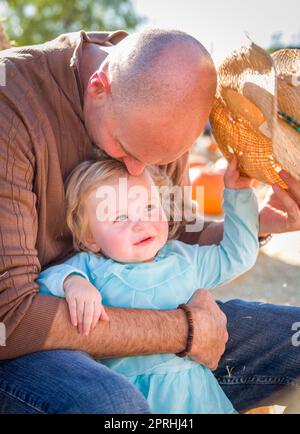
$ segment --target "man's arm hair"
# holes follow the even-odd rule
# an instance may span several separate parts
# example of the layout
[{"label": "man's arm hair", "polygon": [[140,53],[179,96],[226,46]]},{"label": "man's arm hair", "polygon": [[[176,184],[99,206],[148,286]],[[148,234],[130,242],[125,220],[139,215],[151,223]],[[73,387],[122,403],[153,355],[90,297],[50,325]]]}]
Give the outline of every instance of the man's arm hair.
[{"label": "man's arm hair", "polygon": [[[71,325],[67,304],[65,300],[44,295],[37,295],[40,300],[38,304],[40,308],[47,308],[50,298],[58,305],[56,314],[49,330],[43,326],[43,312],[35,312],[34,301],[30,310],[8,340],[5,347],[0,347],[0,360],[13,358],[36,351],[57,349],[80,350],[88,353],[98,359],[138,355],[165,353],[176,353],[181,351],[185,348],[187,336],[187,323],[184,312],[180,310],[166,310],[158,311],[154,310],[134,309],[106,308],[110,321],[99,321],[94,330],[87,336],[78,333],[77,328]],[[40,336],[39,327],[47,331],[44,343],[34,339],[36,335]]]}]

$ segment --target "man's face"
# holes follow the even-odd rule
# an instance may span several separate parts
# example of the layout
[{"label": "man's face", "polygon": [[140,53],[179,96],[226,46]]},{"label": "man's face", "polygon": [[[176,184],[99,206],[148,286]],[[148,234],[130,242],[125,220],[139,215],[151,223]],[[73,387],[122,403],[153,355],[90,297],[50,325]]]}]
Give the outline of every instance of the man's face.
[{"label": "man's face", "polygon": [[134,176],[138,176],[143,172],[145,165],[155,164],[159,164],[163,165],[175,161],[188,151],[197,139],[205,125],[206,119],[201,119],[197,113],[191,113],[190,117],[183,114],[179,122],[167,113],[162,113],[159,109],[155,112],[148,109],[140,110],[133,110],[129,113],[116,114],[113,108],[113,104],[107,101],[105,108],[97,111],[97,119],[92,117],[86,120],[87,127],[94,142],[104,151],[110,156],[124,162],[129,173]]}]

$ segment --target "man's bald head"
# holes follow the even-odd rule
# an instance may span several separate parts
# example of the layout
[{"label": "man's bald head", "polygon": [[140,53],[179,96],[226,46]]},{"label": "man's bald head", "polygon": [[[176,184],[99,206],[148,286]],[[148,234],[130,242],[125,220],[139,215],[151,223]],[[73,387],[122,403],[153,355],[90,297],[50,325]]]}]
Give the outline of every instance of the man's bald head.
[{"label": "man's bald head", "polygon": [[[94,110],[87,110],[86,122],[88,127],[92,125],[87,117],[97,116],[92,133],[95,142],[111,156],[118,157],[115,151],[104,141],[108,135],[100,133],[106,129],[114,139],[116,144],[121,145],[121,149],[137,161],[147,164],[164,164],[176,160],[190,148],[203,129],[208,118],[216,88],[216,71],[210,55],[200,42],[186,33],[174,30],[149,29],[136,33],[125,38],[112,48],[100,67],[98,74],[102,74],[102,84],[106,91],[101,103],[89,105]],[[124,156],[124,163],[129,167]]]},{"label": "man's bald head", "polygon": [[121,41],[107,58],[108,67],[107,69],[108,75],[111,79],[111,89],[112,95],[121,110],[136,106],[140,107],[163,106],[170,108],[170,103],[174,104],[183,110],[187,104],[195,102],[198,107],[201,103],[201,97],[206,100],[212,100],[215,93],[216,83],[216,72],[210,55],[201,43],[191,36],[183,32],[174,30],[149,29],[129,36]]}]

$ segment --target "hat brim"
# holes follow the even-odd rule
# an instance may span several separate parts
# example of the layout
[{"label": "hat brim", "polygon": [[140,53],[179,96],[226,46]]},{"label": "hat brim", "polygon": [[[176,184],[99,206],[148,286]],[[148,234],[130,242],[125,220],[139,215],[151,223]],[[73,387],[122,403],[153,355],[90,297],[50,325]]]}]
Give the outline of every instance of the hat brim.
[{"label": "hat brim", "polygon": [[[286,188],[285,184],[278,174],[283,167],[298,179],[300,172],[300,135],[292,127],[277,118],[278,104],[278,94],[276,72],[272,57],[265,50],[252,43],[231,55],[221,66],[218,75],[218,84],[216,96],[210,118],[212,131],[221,150],[227,159],[231,159],[233,152],[237,155],[240,169],[245,175],[268,184],[277,183]],[[289,98],[284,93],[281,85],[280,92],[280,102]]]}]

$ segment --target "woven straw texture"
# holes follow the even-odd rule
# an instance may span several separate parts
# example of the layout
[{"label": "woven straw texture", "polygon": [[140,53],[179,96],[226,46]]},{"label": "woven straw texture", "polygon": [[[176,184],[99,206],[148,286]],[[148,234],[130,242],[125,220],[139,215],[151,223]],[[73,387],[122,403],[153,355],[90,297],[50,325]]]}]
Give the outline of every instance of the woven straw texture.
[{"label": "woven straw texture", "polygon": [[300,50],[281,50],[272,56],[256,45],[252,43],[225,60],[218,72],[218,83],[217,92],[210,119],[213,133],[220,148],[227,159],[231,159],[233,152],[238,158],[240,171],[244,174],[267,184],[279,183],[282,187],[287,187],[277,173],[283,168],[300,180],[300,134],[283,120],[277,118],[277,110],[283,111],[298,120],[300,116],[300,87],[297,81],[297,74],[300,74],[299,56]]}]

